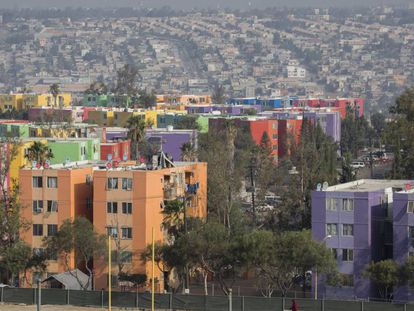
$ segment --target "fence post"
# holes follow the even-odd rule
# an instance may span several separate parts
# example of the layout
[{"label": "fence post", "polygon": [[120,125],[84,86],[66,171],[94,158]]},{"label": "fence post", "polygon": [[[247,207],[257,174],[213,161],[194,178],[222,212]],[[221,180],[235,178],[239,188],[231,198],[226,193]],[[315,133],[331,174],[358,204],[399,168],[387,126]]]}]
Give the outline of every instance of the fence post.
[{"label": "fence post", "polygon": [[41,282],[40,277],[37,281],[38,296],[37,303],[37,311],[41,311]]},{"label": "fence post", "polygon": [[282,297],[282,311],[286,310],[285,309],[286,303],[285,297]]},{"label": "fence post", "polygon": [[242,296],[241,299],[241,311],[245,311],[245,303],[244,298],[246,297]]},{"label": "fence post", "polygon": [[361,311],[364,311],[364,302],[365,301],[361,300]]},{"label": "fence post", "polygon": [[4,293],[3,290],[4,292],[4,287],[1,287],[0,302],[4,302]]},{"label": "fence post", "polygon": [[325,301],[323,298],[321,301],[321,311],[324,311],[325,310],[325,306],[324,303],[325,305]]},{"label": "fence post", "polygon": [[173,292],[169,293],[169,310],[173,311],[171,310],[173,310],[173,293],[171,293]]},{"label": "fence post", "polygon": [[104,306],[104,293],[101,289],[101,308],[105,307]]},{"label": "fence post", "polygon": [[230,287],[229,292],[229,296],[228,294],[229,300],[229,311],[230,311],[234,310],[232,308],[232,290]]},{"label": "fence post", "polygon": [[212,283],[212,296],[214,296],[214,283]]},{"label": "fence post", "polygon": [[37,290],[35,286],[33,289],[33,305],[36,305],[37,303]]},{"label": "fence post", "polygon": [[404,307],[404,311],[407,311],[407,304],[405,302]]},{"label": "fence post", "polygon": [[238,286],[238,295],[240,298],[240,286]]},{"label": "fence post", "polygon": [[138,308],[139,306],[139,295],[138,290],[137,288],[136,292],[135,307]]},{"label": "fence post", "polygon": [[70,303],[70,292],[69,294],[70,290],[68,288],[66,291],[66,304],[69,305]]}]

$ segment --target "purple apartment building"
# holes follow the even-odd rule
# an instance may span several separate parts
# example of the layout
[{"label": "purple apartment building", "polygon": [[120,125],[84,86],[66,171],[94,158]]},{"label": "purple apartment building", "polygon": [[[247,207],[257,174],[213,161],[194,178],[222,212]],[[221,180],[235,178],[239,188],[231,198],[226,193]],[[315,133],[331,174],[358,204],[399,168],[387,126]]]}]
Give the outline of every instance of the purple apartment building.
[{"label": "purple apartment building", "polygon": [[[414,214],[407,215],[407,202],[414,199],[414,193],[407,193],[403,192],[407,183],[413,183],[412,181],[400,180],[373,180],[365,179],[330,187],[323,190],[312,192],[312,234],[315,239],[325,243],[332,251],[337,261],[338,269],[345,281],[341,287],[330,287],[323,276],[318,279],[318,298],[361,298],[378,297],[378,290],[370,280],[362,276],[362,272],[370,262],[393,258],[400,262],[404,261],[411,249],[411,241],[407,239],[411,223],[414,227]],[[410,297],[406,287],[394,289],[399,298]],[[313,292],[316,284],[312,282]]]}]

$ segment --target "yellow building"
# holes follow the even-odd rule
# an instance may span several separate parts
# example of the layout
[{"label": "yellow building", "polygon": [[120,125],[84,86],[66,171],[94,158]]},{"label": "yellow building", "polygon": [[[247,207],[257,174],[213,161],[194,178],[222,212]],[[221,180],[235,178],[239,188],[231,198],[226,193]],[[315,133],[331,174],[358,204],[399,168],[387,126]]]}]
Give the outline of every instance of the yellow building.
[{"label": "yellow building", "polygon": [[22,108],[22,94],[0,94],[0,110],[2,111],[13,110],[21,110]]},{"label": "yellow building", "polygon": [[72,98],[70,93],[60,93],[56,98],[56,102],[52,94],[0,94],[0,111],[12,110],[14,109],[18,111],[24,109],[22,110],[26,110],[32,107],[44,107],[48,106],[50,107],[54,106],[58,107],[63,106],[70,106]]},{"label": "yellow building", "polygon": [[93,124],[97,124],[99,126],[114,126],[114,111],[104,110],[92,110],[88,112],[88,122]]}]

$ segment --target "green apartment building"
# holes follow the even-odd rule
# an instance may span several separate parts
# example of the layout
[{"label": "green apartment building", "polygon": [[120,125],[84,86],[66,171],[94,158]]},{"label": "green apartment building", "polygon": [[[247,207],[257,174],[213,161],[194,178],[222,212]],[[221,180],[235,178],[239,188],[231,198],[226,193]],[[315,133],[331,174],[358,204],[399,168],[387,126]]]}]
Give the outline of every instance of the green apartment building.
[{"label": "green apartment building", "polygon": [[100,140],[97,138],[70,138],[68,139],[48,139],[48,145],[52,152],[54,156],[51,160],[51,164],[57,164],[62,163],[66,161],[72,161],[72,162],[88,160],[100,160]]}]

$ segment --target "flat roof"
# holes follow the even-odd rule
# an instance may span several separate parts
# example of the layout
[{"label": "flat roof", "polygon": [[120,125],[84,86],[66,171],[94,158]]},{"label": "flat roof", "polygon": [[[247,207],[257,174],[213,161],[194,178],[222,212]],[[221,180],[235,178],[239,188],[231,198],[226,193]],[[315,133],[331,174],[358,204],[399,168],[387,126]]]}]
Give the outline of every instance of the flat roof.
[{"label": "flat roof", "polygon": [[325,191],[330,192],[336,192],[334,191],[343,192],[367,192],[383,190],[389,188],[400,188],[405,189],[405,185],[408,184],[414,185],[414,180],[397,180],[375,179],[362,179],[346,183],[328,187]]}]

